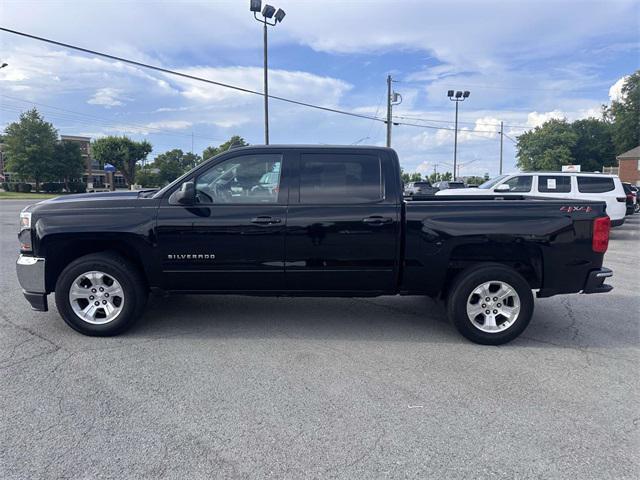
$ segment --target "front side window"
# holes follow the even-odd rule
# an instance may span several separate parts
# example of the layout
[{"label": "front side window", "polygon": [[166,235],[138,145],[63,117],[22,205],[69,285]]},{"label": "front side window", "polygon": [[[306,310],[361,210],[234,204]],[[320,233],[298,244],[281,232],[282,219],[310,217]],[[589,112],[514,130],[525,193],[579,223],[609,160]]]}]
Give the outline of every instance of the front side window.
[{"label": "front side window", "polygon": [[502,175],[490,180],[485,181],[485,182],[478,186],[479,189],[489,189],[491,188],[505,178],[506,178],[506,175]]},{"label": "front side window", "polygon": [[205,172],[197,177],[195,182],[197,203],[213,204],[226,203],[277,203],[280,184],[280,178],[282,163],[282,154],[253,154],[235,157],[215,165]]},{"label": "front side window", "polygon": [[509,192],[520,192],[522,193],[531,191],[532,181],[532,176],[518,176],[507,180],[504,184],[509,186]]},{"label": "front side window", "polygon": [[594,175],[594,176],[577,176],[578,191],[582,193],[602,193],[612,191],[615,189],[614,180],[610,177],[600,177]]},{"label": "front side window", "polygon": [[567,193],[571,191],[571,177],[567,175],[562,176],[538,176],[538,191],[544,193]]},{"label": "front side window", "polygon": [[300,170],[300,203],[317,204],[368,203],[381,200],[383,196],[380,158],[373,155],[331,154],[307,154],[302,156]]}]

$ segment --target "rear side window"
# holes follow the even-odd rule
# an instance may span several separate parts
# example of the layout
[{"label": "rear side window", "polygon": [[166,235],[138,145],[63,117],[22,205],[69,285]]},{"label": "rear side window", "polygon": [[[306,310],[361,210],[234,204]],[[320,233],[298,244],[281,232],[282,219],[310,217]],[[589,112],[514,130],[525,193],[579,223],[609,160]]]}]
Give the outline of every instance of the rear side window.
[{"label": "rear side window", "polygon": [[566,193],[571,191],[571,177],[567,175],[563,176],[538,176],[538,191],[546,193]]},{"label": "rear side window", "polygon": [[314,204],[333,203],[368,203],[381,200],[383,195],[380,159],[375,155],[327,154],[304,154],[301,159],[300,178],[300,203]]},{"label": "rear side window", "polygon": [[578,191],[582,193],[601,193],[613,191],[615,187],[613,178],[609,177],[587,176],[577,176],[578,187]]},{"label": "rear side window", "polygon": [[518,176],[510,179],[503,183],[509,186],[509,192],[530,192],[532,184],[532,176]]}]

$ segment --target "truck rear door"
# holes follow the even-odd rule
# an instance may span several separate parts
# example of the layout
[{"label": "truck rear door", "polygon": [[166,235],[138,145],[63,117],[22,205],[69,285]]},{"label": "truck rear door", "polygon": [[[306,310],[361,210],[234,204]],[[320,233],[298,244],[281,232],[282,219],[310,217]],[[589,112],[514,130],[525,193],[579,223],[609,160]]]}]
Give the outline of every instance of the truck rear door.
[{"label": "truck rear door", "polygon": [[292,185],[287,218],[285,260],[285,283],[289,291],[321,291],[343,293],[365,291],[369,293],[393,291],[396,285],[400,229],[400,205],[397,199],[398,192],[388,192],[385,181],[396,176],[392,158],[386,158],[382,150],[348,149],[299,150],[296,163],[297,186]]}]

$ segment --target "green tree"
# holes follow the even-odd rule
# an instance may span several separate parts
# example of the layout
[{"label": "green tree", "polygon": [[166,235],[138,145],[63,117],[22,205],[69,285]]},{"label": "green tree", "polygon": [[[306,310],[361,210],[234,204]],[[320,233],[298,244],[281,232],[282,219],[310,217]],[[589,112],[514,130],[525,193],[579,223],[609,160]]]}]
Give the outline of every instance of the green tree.
[{"label": "green tree", "polygon": [[404,183],[417,182],[422,180],[422,177],[420,173],[416,172],[411,173],[407,172],[405,172],[401,167],[401,178]]},{"label": "green tree", "polygon": [[158,175],[159,181],[163,184],[169,183],[177,178],[200,163],[202,159],[199,155],[191,153],[185,153],[179,149],[174,149],[158,155],[154,161],[154,167],[159,170]]},{"label": "green tree", "polygon": [[24,179],[33,179],[35,183],[35,190],[39,191],[41,182],[52,178],[54,171],[51,164],[58,137],[57,132],[51,123],[45,121],[35,108],[21,114],[18,122],[12,123],[6,127],[4,141],[7,160],[6,169],[15,173]]},{"label": "green tree", "polygon": [[122,174],[129,185],[133,185],[135,181],[137,163],[146,159],[147,155],[152,151],[152,146],[148,141],[144,140],[140,142],[134,141],[125,136],[121,137],[115,136],[108,136],[95,140],[92,144],[92,154],[95,159],[102,164],[109,163],[115,166]]},{"label": "green tree", "polygon": [[609,107],[605,109],[605,118],[612,123],[612,135],[616,154],[620,154],[632,149],[640,145],[640,70],[635,72],[626,79],[622,88],[622,95],[620,100],[613,101]]},{"label": "green tree", "polygon": [[449,181],[453,178],[451,172],[446,172],[442,173],[438,172],[434,172],[429,175],[428,179],[431,184],[433,184],[440,181]]},{"label": "green tree", "polygon": [[578,136],[573,130],[572,126],[565,120],[552,119],[537,127],[519,136],[517,144],[517,164],[520,169],[527,171],[536,171],[541,170],[560,171],[562,165],[575,163],[573,152],[578,140]]},{"label": "green tree", "polygon": [[226,151],[230,149],[230,147],[245,146],[249,145],[242,136],[234,135],[227,141],[217,147],[210,146],[206,148],[203,152],[202,159],[206,160],[218,154]]},{"label": "green tree", "polygon": [[612,136],[612,127],[604,121],[596,118],[587,118],[589,119],[578,120],[572,123],[571,127],[577,136],[577,140],[572,150],[572,155],[576,164],[581,165],[582,171],[602,171],[604,166],[610,166],[615,164],[615,151]]},{"label": "green tree", "polygon": [[137,183],[146,188],[153,187],[158,187],[162,185],[162,182],[160,181],[158,169],[153,165],[138,165],[137,168],[136,179]]},{"label": "green tree", "polygon": [[483,183],[484,183],[485,179],[484,177],[478,176],[471,176],[466,178],[466,184],[469,185],[479,185]]},{"label": "green tree", "polygon": [[80,148],[76,142],[62,141],[56,144],[54,148],[54,153],[50,165],[57,178],[63,180],[65,184],[65,188],[69,191],[69,182],[77,179],[81,179],[84,171],[84,164]]}]

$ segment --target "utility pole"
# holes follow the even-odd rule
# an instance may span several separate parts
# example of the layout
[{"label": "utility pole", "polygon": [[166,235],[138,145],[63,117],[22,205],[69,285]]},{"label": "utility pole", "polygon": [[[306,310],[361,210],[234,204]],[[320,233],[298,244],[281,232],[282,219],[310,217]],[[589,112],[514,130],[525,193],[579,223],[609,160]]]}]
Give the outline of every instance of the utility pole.
[{"label": "utility pole", "polygon": [[388,75],[387,80],[387,117],[386,121],[387,127],[387,135],[386,146],[391,148],[391,135],[393,122],[392,121],[392,107],[395,105],[400,105],[402,102],[402,94],[392,91],[392,79],[391,75]]},{"label": "utility pole", "polygon": [[499,170],[499,174],[502,175],[503,171],[503,135],[504,137],[503,121],[501,121],[500,124],[500,157]]},{"label": "utility pole", "polygon": [[391,87],[392,79],[391,75],[388,75],[387,80],[387,119],[386,123],[387,125],[387,129],[386,146],[391,148],[391,142],[392,120],[392,91]]},{"label": "utility pole", "polygon": [[191,152],[193,155],[194,145],[194,134],[192,130],[191,135]]}]

